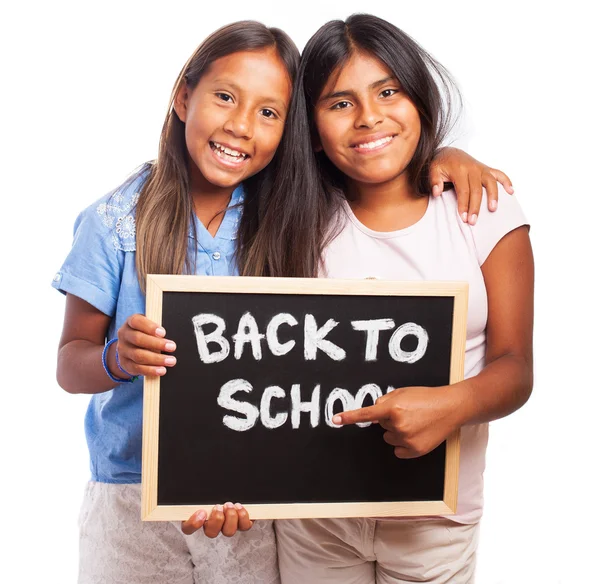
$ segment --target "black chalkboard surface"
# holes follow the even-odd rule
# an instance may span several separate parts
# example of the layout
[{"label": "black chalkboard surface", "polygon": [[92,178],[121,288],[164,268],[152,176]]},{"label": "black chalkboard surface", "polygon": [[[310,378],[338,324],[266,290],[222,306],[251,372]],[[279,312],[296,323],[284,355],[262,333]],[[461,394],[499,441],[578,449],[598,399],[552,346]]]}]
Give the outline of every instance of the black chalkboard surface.
[{"label": "black chalkboard surface", "polygon": [[146,378],[144,402],[143,518],[149,520],[187,519],[195,510],[227,501],[242,502],[254,518],[414,515],[442,514],[455,512],[458,476],[458,433],[426,456],[402,461],[394,456],[392,447],[383,441],[383,430],[378,424],[337,427],[330,420],[339,411],[372,404],[377,397],[398,386],[439,386],[462,380],[466,329],[467,284],[452,282],[393,282],[387,281],[175,276],[148,276],[146,315],[166,328],[168,337],[177,343],[177,365],[162,378]]}]

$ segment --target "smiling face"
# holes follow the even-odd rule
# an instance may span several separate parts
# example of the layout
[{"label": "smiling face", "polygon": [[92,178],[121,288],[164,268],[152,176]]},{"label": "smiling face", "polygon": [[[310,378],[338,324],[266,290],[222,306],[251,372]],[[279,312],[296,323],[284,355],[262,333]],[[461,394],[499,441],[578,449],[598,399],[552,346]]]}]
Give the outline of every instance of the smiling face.
[{"label": "smiling face", "polygon": [[356,51],[338,72],[331,75],[320,96],[315,108],[314,117],[320,146],[332,163],[350,179],[360,184],[382,184],[397,180],[407,182],[405,170],[414,155],[421,133],[420,117],[416,108],[404,93],[398,81],[390,70],[378,59],[366,53]]},{"label": "smiling face", "polygon": [[179,118],[185,125],[185,139],[189,157],[190,175],[192,191],[211,190],[215,187],[232,190],[243,181],[266,167],[273,157],[281,139],[291,95],[291,81],[285,66],[274,47],[260,50],[237,52],[214,61],[204,73],[195,88],[191,90],[183,83],[175,98],[174,108]]}]

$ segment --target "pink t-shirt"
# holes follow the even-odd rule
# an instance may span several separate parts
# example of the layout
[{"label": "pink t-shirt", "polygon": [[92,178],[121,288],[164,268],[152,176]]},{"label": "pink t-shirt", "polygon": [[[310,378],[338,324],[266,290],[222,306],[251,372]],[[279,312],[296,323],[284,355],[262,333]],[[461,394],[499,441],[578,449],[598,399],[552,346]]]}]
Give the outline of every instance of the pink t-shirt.
[{"label": "pink t-shirt", "polygon": [[[502,237],[519,226],[527,224],[526,219],[515,197],[508,195],[499,184],[499,204],[496,213],[488,212],[485,196],[476,226],[466,225],[459,217],[455,191],[447,191],[437,198],[430,198],[426,212],[418,222],[404,229],[391,232],[376,232],[361,224],[346,202],[343,206],[341,221],[342,230],[326,248],[321,276],[330,278],[359,279],[372,278],[394,280],[435,280],[468,281],[469,293],[465,369],[465,378],[477,375],[485,366],[486,338],[486,327],[488,311],[487,296],[481,266]],[[475,523],[481,518],[483,503],[483,475],[488,434],[488,423],[462,427],[461,434],[458,507],[457,513],[448,518],[460,523]]]}]

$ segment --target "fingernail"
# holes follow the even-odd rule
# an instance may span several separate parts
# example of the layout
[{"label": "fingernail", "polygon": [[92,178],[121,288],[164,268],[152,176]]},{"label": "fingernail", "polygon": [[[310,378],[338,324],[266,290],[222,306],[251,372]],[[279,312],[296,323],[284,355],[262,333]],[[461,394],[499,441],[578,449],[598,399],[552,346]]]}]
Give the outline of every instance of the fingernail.
[{"label": "fingernail", "polygon": [[514,187],[510,186],[505,190],[510,194],[514,194]]},{"label": "fingernail", "polygon": [[490,203],[490,208],[493,212],[494,211],[497,209],[498,204],[496,200],[492,200]]},{"label": "fingernail", "polygon": [[205,520],[207,516],[205,511],[203,510],[201,510],[196,513],[196,518],[195,518],[197,522],[203,521]]},{"label": "fingernail", "polygon": [[244,508],[243,507],[240,503],[237,503],[234,505],[236,509],[240,510]]},{"label": "fingernail", "polygon": [[339,425],[342,423],[342,417],[339,415],[335,415],[332,419],[332,423]]},{"label": "fingernail", "polygon": [[466,223],[468,219],[468,215],[467,212],[464,212],[461,216],[463,221]]},{"label": "fingernail", "polygon": [[476,214],[472,214],[470,218],[469,222],[471,225],[475,225],[477,221],[477,216]]},{"label": "fingernail", "polygon": [[219,504],[220,505],[216,505],[214,509],[218,512],[222,513],[223,511],[223,506]]},{"label": "fingernail", "polygon": [[157,376],[161,376],[165,374],[166,372],[166,368],[164,367],[157,367],[155,370]]},{"label": "fingernail", "polygon": [[176,362],[177,361],[175,357],[173,356],[169,356],[165,358],[165,364],[168,365],[174,365]]},{"label": "fingernail", "polygon": [[437,184],[433,186],[432,193],[434,197],[438,196],[440,193],[440,188]]},{"label": "fingernail", "polygon": [[162,327],[158,327],[155,332],[156,334],[157,335],[163,337],[166,335],[166,330]]},{"label": "fingernail", "polygon": [[173,342],[167,342],[165,345],[165,350],[170,351],[174,351],[176,348],[176,344]]},{"label": "fingernail", "polygon": [[225,508],[229,509],[233,509],[234,507],[233,503],[229,502],[225,503]]}]

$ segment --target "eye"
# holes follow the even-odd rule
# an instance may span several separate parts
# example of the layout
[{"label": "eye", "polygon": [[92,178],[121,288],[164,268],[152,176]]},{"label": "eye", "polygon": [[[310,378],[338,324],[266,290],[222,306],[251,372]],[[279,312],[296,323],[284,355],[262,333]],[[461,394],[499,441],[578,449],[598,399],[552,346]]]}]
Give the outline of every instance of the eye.
[{"label": "eye", "polygon": [[219,99],[225,102],[232,102],[232,98],[229,94],[219,92],[215,94]]},{"label": "eye", "polygon": [[390,88],[383,90],[380,94],[380,96],[386,98],[398,93],[399,90]]},{"label": "eye", "polygon": [[345,109],[351,106],[351,103],[347,101],[342,101],[335,104],[330,108],[333,109]]},{"label": "eye", "polygon": [[266,118],[270,119],[274,119],[278,117],[276,113],[272,110],[267,108],[264,108],[260,110],[260,114]]}]

